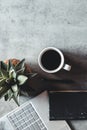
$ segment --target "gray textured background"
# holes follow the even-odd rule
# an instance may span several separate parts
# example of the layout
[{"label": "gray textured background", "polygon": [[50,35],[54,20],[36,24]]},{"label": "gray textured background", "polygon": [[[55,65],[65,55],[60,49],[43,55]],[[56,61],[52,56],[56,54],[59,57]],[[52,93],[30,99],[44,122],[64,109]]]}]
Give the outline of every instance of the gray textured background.
[{"label": "gray textured background", "polygon": [[[72,85],[75,89],[77,87],[81,89],[87,89],[87,0],[0,0],[0,60],[2,60],[10,58],[20,58],[18,59],[26,58],[26,61],[30,63],[31,67],[37,72],[38,72],[45,77],[49,77],[56,79],[59,77],[61,78],[68,79],[72,80],[76,82],[76,86],[71,84],[71,87],[69,84],[68,88],[72,87]],[[62,50],[64,54],[66,59],[66,63],[68,63],[73,66],[71,72],[61,71],[56,74],[52,75],[46,74],[40,70],[39,65],[38,67],[37,59],[40,52],[43,48],[47,47],[49,46],[53,46],[58,48]],[[80,124],[82,123],[81,127],[79,127],[79,123],[76,124],[77,128],[77,130],[81,129],[82,130],[86,130],[87,128],[87,127],[86,123],[80,122]],[[63,83],[63,86],[67,86],[66,84],[64,85]],[[83,126],[86,126],[86,127],[83,128]]]},{"label": "gray textured background", "polygon": [[[35,67],[36,71],[41,71],[38,66],[37,61],[38,56],[41,50],[46,47],[51,46],[57,47],[63,51],[65,56],[68,63],[72,65],[72,72],[68,73],[64,71],[62,74],[58,73],[58,75],[62,78],[64,77],[72,79],[78,81],[82,81],[80,82],[86,81],[87,77],[86,75],[87,71],[86,65],[87,63],[87,51],[86,53],[87,47],[87,1],[85,0],[32,0],[14,0],[16,1],[10,0],[0,0],[0,59],[3,60],[9,58],[14,58],[14,57],[22,59],[22,58],[26,58],[26,59],[30,64],[34,64],[34,69]],[[55,75],[54,78],[56,77]]]}]

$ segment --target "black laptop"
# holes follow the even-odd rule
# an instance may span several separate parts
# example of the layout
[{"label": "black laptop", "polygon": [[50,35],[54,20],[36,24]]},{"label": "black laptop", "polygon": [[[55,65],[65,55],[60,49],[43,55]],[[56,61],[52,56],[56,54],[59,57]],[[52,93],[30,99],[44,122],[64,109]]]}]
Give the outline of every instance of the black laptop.
[{"label": "black laptop", "polygon": [[65,92],[59,91],[61,92],[56,91],[58,92],[54,91],[50,91],[48,92],[49,94],[49,114],[50,120],[71,120],[75,119],[75,120],[79,119],[83,120],[81,119],[87,119],[87,92]]}]

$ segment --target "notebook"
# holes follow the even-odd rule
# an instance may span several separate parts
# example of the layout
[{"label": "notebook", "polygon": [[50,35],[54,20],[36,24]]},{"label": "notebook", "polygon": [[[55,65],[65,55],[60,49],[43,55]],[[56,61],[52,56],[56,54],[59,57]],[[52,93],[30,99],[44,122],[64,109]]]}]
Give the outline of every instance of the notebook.
[{"label": "notebook", "polygon": [[69,92],[64,92],[60,91],[60,92],[53,91],[49,91],[49,104],[50,108],[48,109],[50,109],[49,114],[50,120],[71,120],[76,119],[74,120],[80,119],[78,120],[82,119],[80,120],[84,119],[87,119],[87,92],[76,92],[78,91],[74,92],[76,91],[71,92],[73,91]]},{"label": "notebook", "polygon": [[65,122],[67,121],[50,121],[49,118],[49,102],[48,95],[47,91],[46,91],[42,93],[38,96],[25,103],[19,107],[18,107],[11,112],[6,115],[0,119],[0,130],[4,129],[5,130],[71,130],[67,123]]}]

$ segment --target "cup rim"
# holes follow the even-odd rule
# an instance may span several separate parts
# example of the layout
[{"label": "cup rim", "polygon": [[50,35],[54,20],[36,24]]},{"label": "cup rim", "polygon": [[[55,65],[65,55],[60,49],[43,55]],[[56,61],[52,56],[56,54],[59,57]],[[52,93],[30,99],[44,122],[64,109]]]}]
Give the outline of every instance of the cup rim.
[{"label": "cup rim", "polygon": [[[43,49],[40,53],[38,57],[38,63],[40,67],[44,72],[51,73],[55,73],[59,71],[64,65],[64,55],[63,54],[58,48],[54,47],[47,47]],[[41,59],[42,55],[48,50],[53,50],[60,54],[61,59],[61,63],[60,64],[57,68],[53,70],[49,70],[44,67],[41,62]]]}]

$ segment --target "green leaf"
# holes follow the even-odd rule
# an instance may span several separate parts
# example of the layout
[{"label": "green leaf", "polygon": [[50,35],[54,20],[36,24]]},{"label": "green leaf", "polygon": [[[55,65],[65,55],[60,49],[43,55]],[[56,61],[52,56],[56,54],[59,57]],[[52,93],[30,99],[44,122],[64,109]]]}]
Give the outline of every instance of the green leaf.
[{"label": "green leaf", "polygon": [[11,79],[12,78],[16,79],[17,74],[16,73],[14,69],[13,69],[9,71],[9,75]]},{"label": "green leaf", "polygon": [[5,101],[7,101],[9,99],[8,92],[4,97]]},{"label": "green leaf", "polygon": [[2,77],[2,73],[0,69],[0,77]]},{"label": "green leaf", "polygon": [[1,85],[0,87],[0,91],[1,91],[3,87]]},{"label": "green leaf", "polygon": [[10,68],[14,69],[15,68],[11,61],[12,60],[9,60],[10,66]]},{"label": "green leaf", "polygon": [[1,72],[3,79],[7,78],[9,75],[7,71],[2,69]]},{"label": "green leaf", "polygon": [[22,68],[16,71],[17,74],[23,74],[25,69],[25,67]]},{"label": "green leaf", "polygon": [[13,99],[16,103],[19,107],[20,106],[18,98],[19,96],[18,92],[14,92],[11,86],[12,97],[10,98],[14,98]]},{"label": "green leaf", "polygon": [[21,60],[15,67],[16,72],[17,71],[25,67],[25,62],[24,64],[25,59]]},{"label": "green leaf", "polygon": [[36,76],[37,75],[39,74],[37,73],[28,73],[27,75],[29,78],[30,79]]},{"label": "green leaf", "polygon": [[0,79],[0,86],[3,86],[5,82],[5,79]]},{"label": "green leaf", "polygon": [[14,92],[18,92],[18,87],[16,83],[15,85],[11,85],[13,86],[11,87],[13,91]]},{"label": "green leaf", "polygon": [[16,78],[16,73],[14,69],[12,67],[9,71],[9,78]]},{"label": "green leaf", "polygon": [[13,66],[10,60],[9,59],[7,66],[7,71],[9,71],[12,67],[13,69]]},{"label": "green leaf", "polygon": [[0,76],[0,80],[4,79],[2,78],[4,77]]},{"label": "green leaf", "polygon": [[0,88],[0,99],[1,97],[2,99],[3,95],[4,97],[7,92],[9,88],[5,86],[1,87]]},{"label": "green leaf", "polygon": [[27,80],[29,78],[23,75],[19,75],[17,78],[18,82],[19,80],[19,85],[21,85],[25,83]]},{"label": "green leaf", "polygon": [[13,96],[13,93],[11,89],[9,89],[8,92],[9,102]]},{"label": "green leaf", "polygon": [[17,75],[15,71],[14,71],[12,75],[13,78],[16,79]]},{"label": "green leaf", "polygon": [[3,70],[7,70],[7,64],[5,64],[2,60],[0,63],[1,67],[1,71],[3,68]]},{"label": "green leaf", "polygon": [[15,101],[18,106],[20,106],[18,98],[18,96],[16,97],[14,93],[13,96],[14,97],[12,97],[14,101]]}]

